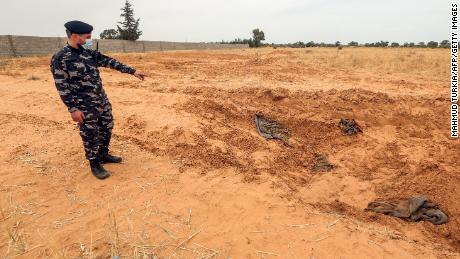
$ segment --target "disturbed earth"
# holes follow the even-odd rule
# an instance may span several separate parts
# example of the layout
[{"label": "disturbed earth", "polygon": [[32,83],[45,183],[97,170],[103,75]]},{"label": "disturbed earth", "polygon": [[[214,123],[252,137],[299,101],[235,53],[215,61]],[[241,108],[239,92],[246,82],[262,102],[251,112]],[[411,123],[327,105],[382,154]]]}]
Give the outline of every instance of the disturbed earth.
[{"label": "disturbed earth", "polygon": [[[78,130],[58,96],[49,69],[50,57],[0,58],[0,254],[9,258],[173,258],[460,258],[460,170],[459,142],[449,138],[449,50],[347,48],[342,50],[321,48],[293,49],[256,49],[158,52],[110,55],[147,74],[145,81],[101,67],[104,86],[112,104],[115,122],[111,152],[124,158],[124,163],[106,165],[112,176],[100,182],[89,171]],[[429,197],[450,217],[446,225],[433,225],[428,222],[410,222],[364,210],[368,203],[376,200],[393,201],[419,195]],[[289,129],[289,141],[267,140],[260,136],[255,127],[255,113],[260,113]],[[362,129],[361,133],[346,136],[337,125],[342,118],[354,119]]]}]

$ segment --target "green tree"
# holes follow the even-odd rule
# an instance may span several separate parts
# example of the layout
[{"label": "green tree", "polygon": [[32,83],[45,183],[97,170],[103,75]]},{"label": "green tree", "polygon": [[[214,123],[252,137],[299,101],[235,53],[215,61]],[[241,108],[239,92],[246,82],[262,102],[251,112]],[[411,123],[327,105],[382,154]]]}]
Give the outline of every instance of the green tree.
[{"label": "green tree", "polygon": [[389,42],[387,41],[380,41],[380,46],[385,47],[387,47],[389,44]]},{"label": "green tree", "polygon": [[417,47],[421,48],[425,48],[426,46],[425,42],[419,42],[417,46]]},{"label": "green tree", "polygon": [[314,41],[308,41],[310,42],[306,43],[306,47],[313,47],[317,45]]},{"label": "green tree", "polygon": [[305,43],[301,42],[303,41],[299,41],[293,44],[289,44],[292,45],[289,47],[298,48],[305,48]]},{"label": "green tree", "polygon": [[438,42],[432,41],[430,41],[427,43],[427,47],[432,48],[437,48],[438,46]]},{"label": "green tree", "polygon": [[[253,35],[252,38],[252,42],[250,42],[250,46],[252,47],[260,47],[261,45],[261,41],[263,41],[265,40],[265,36],[263,31],[257,28],[252,31]],[[252,46],[251,45],[252,43]]]},{"label": "green tree", "polygon": [[358,42],[354,41],[352,41],[348,43],[349,46],[353,46],[357,47],[359,45]]},{"label": "green tree", "polygon": [[444,40],[440,43],[439,47],[444,48],[450,48],[451,44],[450,44],[449,40]]},{"label": "green tree", "polygon": [[139,30],[139,23],[140,19],[135,19],[134,16],[134,11],[131,3],[127,0],[126,1],[124,7],[120,9],[123,12],[120,16],[124,19],[122,20],[124,21],[118,22],[121,26],[117,25],[118,32],[120,37],[120,39],[127,40],[135,41],[136,40],[142,35],[142,31]]},{"label": "green tree", "polygon": [[105,29],[100,35],[100,39],[119,39],[120,37],[120,36],[117,30],[113,29]]},{"label": "green tree", "polygon": [[396,42],[392,42],[391,45],[391,47],[399,47],[400,45],[400,44]]}]

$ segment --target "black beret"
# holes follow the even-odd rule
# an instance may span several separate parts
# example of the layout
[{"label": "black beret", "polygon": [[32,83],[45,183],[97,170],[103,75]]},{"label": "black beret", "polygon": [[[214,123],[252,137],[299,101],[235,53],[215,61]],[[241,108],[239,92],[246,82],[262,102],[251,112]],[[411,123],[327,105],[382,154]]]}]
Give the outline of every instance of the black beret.
[{"label": "black beret", "polygon": [[93,29],[94,28],[90,25],[86,23],[79,21],[70,21],[64,24],[65,28],[72,33],[81,34],[91,33]]}]

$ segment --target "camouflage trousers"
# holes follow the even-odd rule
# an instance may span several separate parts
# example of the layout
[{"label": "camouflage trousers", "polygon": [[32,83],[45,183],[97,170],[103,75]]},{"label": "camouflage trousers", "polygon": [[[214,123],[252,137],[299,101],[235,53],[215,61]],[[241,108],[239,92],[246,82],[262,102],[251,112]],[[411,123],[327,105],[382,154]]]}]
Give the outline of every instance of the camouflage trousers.
[{"label": "camouflage trousers", "polygon": [[88,108],[84,108],[81,110],[84,114],[85,118],[83,123],[79,125],[80,131],[80,135],[83,141],[84,151],[85,149],[85,155],[88,160],[92,160],[98,158],[99,154],[108,153],[112,133],[113,125],[114,127],[112,112],[112,107],[109,101],[102,103],[104,104],[99,106]]}]

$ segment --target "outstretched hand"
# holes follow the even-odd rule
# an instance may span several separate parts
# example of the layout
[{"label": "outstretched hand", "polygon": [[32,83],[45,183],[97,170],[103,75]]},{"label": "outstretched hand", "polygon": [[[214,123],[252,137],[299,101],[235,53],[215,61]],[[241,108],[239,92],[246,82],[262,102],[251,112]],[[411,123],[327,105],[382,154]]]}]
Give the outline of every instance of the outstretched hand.
[{"label": "outstretched hand", "polygon": [[137,72],[137,70],[133,75],[139,79],[141,80],[145,80],[143,79],[147,76],[141,72]]}]

